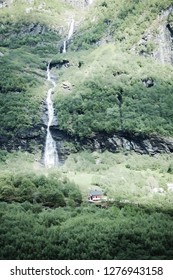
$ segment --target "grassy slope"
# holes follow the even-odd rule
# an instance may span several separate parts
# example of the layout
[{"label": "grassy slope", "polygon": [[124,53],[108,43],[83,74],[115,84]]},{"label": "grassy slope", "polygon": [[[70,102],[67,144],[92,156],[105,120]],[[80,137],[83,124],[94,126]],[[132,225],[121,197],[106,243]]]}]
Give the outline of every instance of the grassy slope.
[{"label": "grassy slope", "polygon": [[[59,177],[66,181],[69,180],[78,185],[82,194],[83,201],[86,201],[90,189],[102,188],[107,193],[108,197],[116,200],[117,201],[127,200],[133,203],[138,203],[146,207],[156,207],[161,210],[168,209],[173,209],[172,206],[173,197],[171,192],[168,192],[168,188],[167,184],[173,182],[173,163],[171,155],[159,155],[155,157],[151,157],[147,155],[138,155],[134,153],[130,153],[126,154],[122,153],[114,154],[107,152],[102,153],[94,152],[95,153],[84,152],[70,155],[64,165],[58,169],[45,170],[45,168],[39,164],[38,159],[40,158],[40,154],[35,155],[19,152],[20,153],[6,154],[1,152],[1,161],[0,165],[1,173],[1,178],[7,178],[7,183],[9,177],[14,176],[24,177],[37,175],[38,177],[42,175]],[[157,193],[160,187],[163,189],[163,193]],[[1,189],[0,194],[2,195],[4,189]]]}]

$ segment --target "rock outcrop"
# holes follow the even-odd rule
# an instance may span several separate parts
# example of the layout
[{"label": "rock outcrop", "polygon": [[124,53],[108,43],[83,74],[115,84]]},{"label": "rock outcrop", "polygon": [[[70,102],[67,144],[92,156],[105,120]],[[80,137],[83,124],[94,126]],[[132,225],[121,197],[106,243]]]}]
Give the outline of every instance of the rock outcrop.
[{"label": "rock outcrop", "polygon": [[82,141],[82,145],[84,148],[88,146],[88,148],[90,148],[93,150],[98,150],[102,151],[109,150],[110,152],[114,152],[118,151],[122,149],[128,151],[134,151],[140,154],[145,154],[154,155],[154,154],[166,152],[166,153],[173,152],[173,139],[170,139],[157,136],[146,136],[138,134],[129,133],[123,132],[111,135],[102,134],[96,136],[91,139],[86,139]]},{"label": "rock outcrop", "polygon": [[0,149],[5,150],[9,151],[7,152],[18,151],[27,151],[31,153],[35,150],[39,149],[43,149],[46,135],[46,131],[44,127],[41,125],[40,125],[30,128],[23,129],[16,134],[14,133],[13,137],[3,136],[0,135]]},{"label": "rock outcrop", "polygon": [[160,25],[158,30],[158,34],[155,39],[156,45],[157,45],[157,49],[153,52],[153,55],[157,60],[158,58],[160,62],[164,64],[165,63],[169,63],[173,64],[173,46],[172,35],[168,27],[168,22],[167,24],[168,17],[173,11],[173,7],[171,7],[165,11],[160,15],[160,19],[161,25]]},{"label": "rock outcrop", "polygon": [[170,6],[169,8],[163,11],[162,12],[153,23],[150,27],[144,34],[140,40],[131,50],[136,52],[134,53],[148,57],[152,56],[153,57],[158,60],[163,64],[168,63],[173,64],[173,31],[171,27],[168,22],[168,18],[173,12],[173,6]]},{"label": "rock outcrop", "polygon": [[[87,149],[91,151],[98,151],[103,152],[107,150],[111,152],[128,151],[133,151],[140,154],[148,154],[152,156],[156,154],[163,153],[173,153],[173,138],[167,138],[154,135],[150,136],[130,133],[124,132],[115,133],[111,135],[104,133],[106,134],[101,133],[89,138],[81,139],[77,137],[72,137],[59,130],[58,127],[52,127],[52,133],[53,137],[57,143],[57,147],[61,142],[61,150],[59,151],[64,159],[68,156],[67,155],[73,152],[76,152]],[[63,142],[67,143],[63,148]]]},{"label": "rock outcrop", "polygon": [[65,0],[66,3],[68,3],[77,8],[84,8],[89,5],[93,3],[93,0]]}]

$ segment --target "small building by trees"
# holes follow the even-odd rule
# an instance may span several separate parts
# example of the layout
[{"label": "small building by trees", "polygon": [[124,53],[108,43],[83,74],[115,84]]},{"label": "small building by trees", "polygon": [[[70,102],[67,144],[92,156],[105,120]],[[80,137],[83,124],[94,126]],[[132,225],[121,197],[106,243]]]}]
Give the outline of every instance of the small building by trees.
[{"label": "small building by trees", "polygon": [[100,190],[91,190],[89,193],[88,200],[93,202],[96,201],[100,201],[105,198],[104,193]]}]

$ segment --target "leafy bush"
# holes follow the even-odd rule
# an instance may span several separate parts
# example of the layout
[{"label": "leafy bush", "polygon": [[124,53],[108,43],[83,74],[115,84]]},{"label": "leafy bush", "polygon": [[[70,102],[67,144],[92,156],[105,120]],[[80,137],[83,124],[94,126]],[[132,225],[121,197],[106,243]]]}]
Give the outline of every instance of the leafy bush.
[{"label": "leafy bush", "polygon": [[47,177],[43,175],[37,176],[33,174],[28,174],[24,175],[17,174],[13,176],[9,175],[10,176],[4,176],[0,178],[0,201],[6,201],[10,202],[14,201],[21,202],[27,201],[33,203],[40,203],[47,207],[62,207],[66,206],[66,202],[69,200],[73,201],[75,205],[79,206],[82,202],[82,197],[80,192],[76,185],[68,180],[64,180],[63,182],[58,178],[52,178],[51,176]]}]

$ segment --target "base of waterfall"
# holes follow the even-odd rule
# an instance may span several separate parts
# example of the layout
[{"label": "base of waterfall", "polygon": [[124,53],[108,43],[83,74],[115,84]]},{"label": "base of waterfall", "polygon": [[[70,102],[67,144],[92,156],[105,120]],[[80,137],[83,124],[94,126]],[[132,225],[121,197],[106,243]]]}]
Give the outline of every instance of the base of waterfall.
[{"label": "base of waterfall", "polygon": [[58,154],[57,151],[56,147],[56,143],[53,139],[51,134],[50,131],[47,132],[46,143],[44,157],[44,163],[45,167],[50,168],[56,166],[58,166],[59,162]]}]

